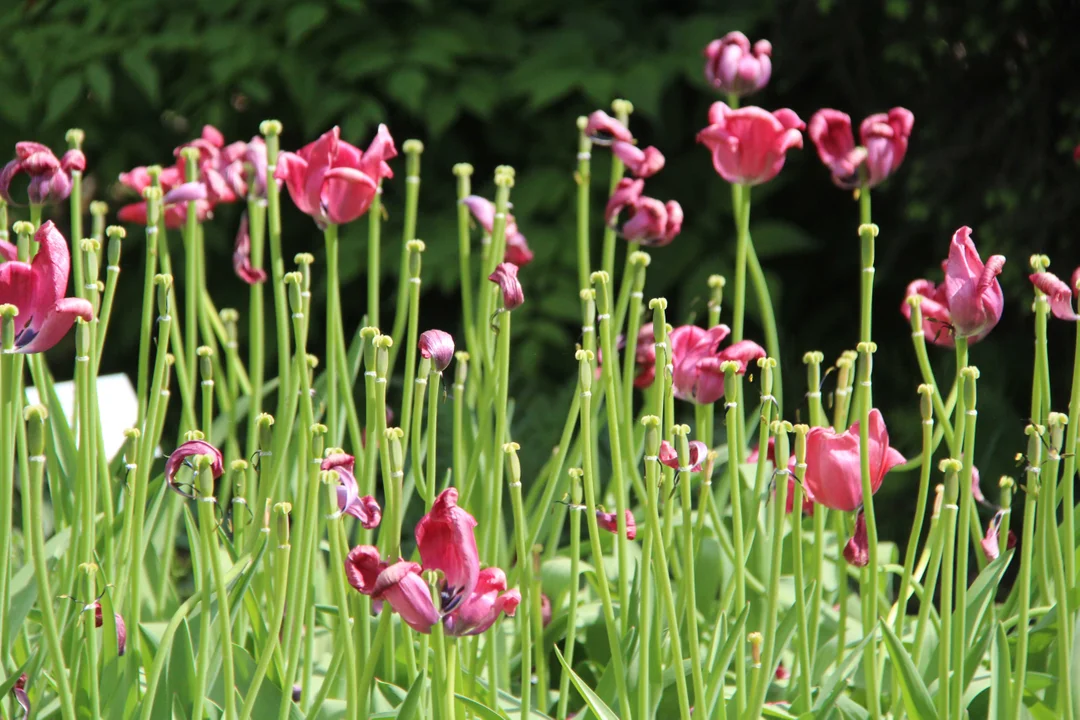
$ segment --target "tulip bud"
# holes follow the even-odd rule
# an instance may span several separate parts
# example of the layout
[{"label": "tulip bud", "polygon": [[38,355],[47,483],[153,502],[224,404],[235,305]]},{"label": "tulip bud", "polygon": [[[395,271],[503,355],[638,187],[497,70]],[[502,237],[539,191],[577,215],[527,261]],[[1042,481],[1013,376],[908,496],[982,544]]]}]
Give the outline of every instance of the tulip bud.
[{"label": "tulip bud", "polygon": [[976,381],[979,376],[979,370],[975,367],[966,367],[961,370],[961,377],[963,381],[964,399],[966,412],[969,417],[969,422],[973,422],[973,418],[977,415],[976,406]]}]

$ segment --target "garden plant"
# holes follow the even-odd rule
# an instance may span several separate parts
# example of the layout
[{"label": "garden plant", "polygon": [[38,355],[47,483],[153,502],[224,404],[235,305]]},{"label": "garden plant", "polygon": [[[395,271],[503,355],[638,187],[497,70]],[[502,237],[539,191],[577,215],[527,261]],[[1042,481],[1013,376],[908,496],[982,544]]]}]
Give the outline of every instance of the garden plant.
[{"label": "garden plant", "polygon": [[[1076,322],[1080,272],[1052,275],[1045,255],[1010,261],[1030,265],[1032,332],[1010,342],[1033,351],[1029,424],[1015,432],[1016,476],[982,479],[974,464],[978,414],[979,344],[1008,310],[997,277],[1007,260],[977,248],[978,227],[933,240],[943,260],[938,277],[912,280],[904,298],[875,294],[875,249],[890,233],[873,222],[871,196],[885,192],[919,132],[912,112],[896,106],[854,123],[842,110],[821,109],[809,118],[748,103],[770,81],[772,46],[734,31],[705,47],[705,78],[717,94],[696,141],[732,195],[734,276],[708,278],[706,306],[692,315],[644,292],[650,268],[679,237],[685,214],[711,211],[648,195],[649,178],[664,171],[664,150],[632,132],[633,97],[567,120],[564,182],[576,184],[577,233],[564,250],[576,254],[581,334],[565,337],[564,373],[576,377],[555,448],[515,435],[515,310],[530,301],[530,246],[513,213],[514,184],[529,182],[529,168],[495,167],[493,198],[473,194],[474,167],[456,164],[458,236],[425,239],[458,247],[461,318],[451,327],[422,325],[425,241],[416,237],[424,145],[381,126],[363,150],[335,126],[301,147],[272,119],[251,140],[228,142],[216,128],[120,176],[132,199],[114,214],[84,196],[84,133],[71,129],[61,156],[36,141],[19,142],[0,182],[0,718],[127,719],[498,718],[1071,718],[1079,716],[1075,475],[1080,405],[1080,332],[1071,378],[1052,378],[1048,324]],[[835,359],[807,346],[801,374],[780,366],[781,340],[766,276],[751,235],[752,198],[798,152],[816,152],[818,179],[850,198],[850,234],[834,252],[859,254],[861,272],[833,291],[852,297],[850,316],[837,319],[850,349]],[[111,326],[138,327],[137,416],[113,453],[102,420],[115,409],[97,381]],[[203,240],[216,206],[245,204],[232,258],[237,282],[251,286],[246,307],[219,309],[205,269],[218,261]],[[918,499],[904,550],[879,539],[875,494],[884,483],[901,483]],[[875,405],[873,362],[878,353],[910,355],[909,408]],[[367,283],[341,283],[342,226],[366,226]],[[874,301],[896,307],[895,322],[910,325],[909,345],[878,346],[871,320]],[[310,217],[310,252],[284,258],[281,215],[298,211]],[[894,417],[921,417],[921,445],[893,447],[887,427]],[[119,282],[143,287],[141,307],[114,304]],[[381,235],[388,210],[405,218],[400,246]],[[383,251],[401,253],[397,282],[382,287]],[[384,208],[383,187],[403,185],[404,207]],[[955,357],[955,372],[935,375],[933,355]],[[342,307],[364,308],[361,327],[346,327]],[[74,378],[71,403],[53,375]],[[604,208],[589,202],[596,185],[607,191]],[[544,458],[527,477],[524,457]]]}]

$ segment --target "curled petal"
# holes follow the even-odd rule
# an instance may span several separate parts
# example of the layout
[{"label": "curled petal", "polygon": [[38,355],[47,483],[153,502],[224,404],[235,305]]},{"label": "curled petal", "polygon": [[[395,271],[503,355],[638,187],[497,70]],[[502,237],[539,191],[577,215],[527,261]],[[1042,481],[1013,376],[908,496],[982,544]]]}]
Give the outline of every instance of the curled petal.
[{"label": "curled petal", "polygon": [[516,225],[513,232],[510,232],[510,227],[507,228],[506,242],[506,248],[504,256],[504,262],[510,263],[522,268],[532,262],[534,255],[530,248],[524,235],[516,231]]},{"label": "curled petal", "polygon": [[591,138],[593,143],[599,145],[607,145],[615,141],[620,141],[628,143],[633,142],[633,135],[624,124],[601,110],[596,110],[588,116],[588,121],[584,133]]},{"label": "curled petal", "polygon": [[386,125],[380,124],[377,131],[376,136],[363,154],[360,163],[360,167],[368,176],[376,179],[389,178],[393,176],[387,162],[398,154],[392,137]]},{"label": "curled petal", "polygon": [[416,526],[415,535],[419,553],[425,569],[442,571],[445,579],[439,596],[443,613],[451,612],[472,593],[476,586],[479,573],[479,560],[474,531],[476,520],[468,512],[457,506],[458,491],[451,487],[440,494],[430,510]]},{"label": "curled petal", "polygon": [[369,545],[360,545],[351,550],[345,560],[345,570],[348,581],[357,591],[367,595],[373,594],[379,574],[388,566],[381,558],[378,549]]},{"label": "curled petal", "polygon": [[208,196],[208,191],[206,185],[201,182],[186,182],[172,189],[165,194],[163,201],[166,205],[206,200]]},{"label": "curled petal", "polygon": [[60,166],[62,170],[69,173],[73,171],[85,172],[86,166],[86,158],[83,152],[77,149],[70,149],[64,154],[60,160]]},{"label": "curled petal", "polygon": [[1074,310],[1072,290],[1067,285],[1053,274],[1048,272],[1041,272],[1030,275],[1029,278],[1036,288],[1048,297],[1052,314],[1059,319],[1070,321],[1080,320],[1080,316]]},{"label": "curled petal", "polygon": [[[608,513],[598,509],[596,512],[596,516],[599,527],[613,533],[618,534],[618,518],[616,513]],[[633,514],[628,508],[624,513],[626,528],[626,536],[628,540],[632,540],[636,538],[636,523]]]},{"label": "curled petal", "polygon": [[636,206],[644,189],[644,180],[624,178],[620,180],[606,206],[604,215],[606,224],[610,226],[615,224],[621,212],[626,208],[632,208]]},{"label": "curled petal", "polygon": [[195,496],[183,492],[174,482],[177,473],[188,457],[202,455],[212,457],[211,470],[215,479],[219,478],[223,472],[223,460],[221,452],[208,442],[201,440],[192,440],[184,443],[168,456],[165,469],[165,476],[169,487],[184,497],[193,498]]},{"label": "curled petal", "polygon": [[23,672],[15,682],[12,688],[12,693],[21,707],[24,713],[23,720],[29,720],[31,712],[31,706],[26,689],[28,678],[27,674]]},{"label": "curled petal", "polygon": [[[116,632],[117,648],[117,655],[124,656],[126,649],[126,643],[127,635],[126,626],[122,617],[119,613],[114,613],[114,623]],[[99,628],[103,626],[104,622],[103,610],[99,602],[93,603],[95,615],[95,627]]]},{"label": "curled petal", "polygon": [[249,285],[255,285],[263,282],[268,278],[265,270],[253,266],[251,262],[251,243],[246,212],[242,217],[241,223],[236,238],[233,254],[233,265],[234,271],[239,278]]},{"label": "curled petal", "polygon": [[503,308],[508,311],[512,311],[521,305],[524,300],[523,289],[517,277],[518,267],[511,263],[503,262],[498,265],[493,273],[489,276],[489,280],[498,284],[502,292],[503,302]]},{"label": "curled petal", "polygon": [[380,597],[390,604],[391,608],[400,615],[403,621],[419,633],[428,634],[433,626],[440,621],[440,616],[432,601],[428,586],[419,574],[421,565],[407,561],[401,561],[388,567],[380,573],[376,582],[373,595]]},{"label": "curled petal", "polygon": [[444,331],[435,329],[423,332],[420,336],[418,346],[422,357],[431,360],[433,365],[438,372],[444,371],[453,358],[455,347],[453,337]]},{"label": "curled petal", "polygon": [[664,167],[665,159],[662,153],[656,147],[648,146],[642,150],[633,144],[621,141],[615,141],[612,146],[612,152],[619,158],[635,177],[642,178],[647,178],[657,173]]},{"label": "curled petal", "polygon": [[857,516],[853,535],[846,544],[843,551],[844,556],[847,562],[856,567],[867,567],[869,560],[869,547],[864,513],[860,511]]},{"label": "curled petal", "polygon": [[[702,463],[708,453],[708,449],[704,442],[694,440],[689,442],[689,470],[692,472],[700,472],[702,467]],[[677,470],[681,469],[677,452],[666,440],[661,442],[659,453],[660,462],[667,466]]]}]

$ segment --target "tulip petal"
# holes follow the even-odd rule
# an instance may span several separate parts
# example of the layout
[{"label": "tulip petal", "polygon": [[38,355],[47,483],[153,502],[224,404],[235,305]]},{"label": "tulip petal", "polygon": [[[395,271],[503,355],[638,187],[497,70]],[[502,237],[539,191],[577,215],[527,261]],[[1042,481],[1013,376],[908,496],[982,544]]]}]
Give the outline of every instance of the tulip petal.
[{"label": "tulip petal", "polygon": [[380,597],[390,604],[391,608],[400,615],[403,621],[419,633],[428,634],[433,626],[440,621],[440,616],[432,601],[428,586],[420,576],[420,564],[407,561],[401,561],[388,567],[380,573],[374,589],[373,595]]},{"label": "tulip petal", "polygon": [[416,526],[415,537],[424,569],[443,571],[445,580],[441,592],[441,606],[444,613],[451,612],[474,591],[479,573],[479,561],[474,532],[476,521],[469,513],[457,506],[458,491],[454,488],[448,488],[439,495],[431,509]]}]

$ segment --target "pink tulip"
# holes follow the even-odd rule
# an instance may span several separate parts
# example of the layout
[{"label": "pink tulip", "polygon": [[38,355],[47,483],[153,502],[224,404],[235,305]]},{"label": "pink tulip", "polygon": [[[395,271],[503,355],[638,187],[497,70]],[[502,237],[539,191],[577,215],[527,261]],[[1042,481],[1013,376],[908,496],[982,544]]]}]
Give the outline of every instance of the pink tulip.
[{"label": "pink tulip", "polygon": [[724,392],[724,375],[720,366],[727,361],[738,362],[738,374],[745,374],[750,362],[766,355],[765,350],[752,341],[744,340],[720,350],[720,344],[730,333],[729,327],[721,324],[708,330],[690,325],[676,328],[669,334],[673,364],[673,390],[676,398],[703,404],[711,404],[721,398]]},{"label": "pink tulip", "polygon": [[1070,321],[1076,321],[1080,319],[1074,308],[1072,289],[1055,275],[1048,272],[1033,273],[1029,278],[1036,288],[1048,297],[1052,314],[1059,319]]},{"label": "pink tulip", "polygon": [[321,470],[326,471],[333,471],[337,473],[339,482],[337,489],[338,510],[359,519],[362,527],[366,529],[372,529],[380,525],[382,514],[381,508],[371,495],[360,497],[358,485],[354,473],[354,456],[343,453],[329,455],[321,464]]},{"label": "pink tulip", "polygon": [[739,31],[734,31],[709,43],[704,52],[706,58],[705,76],[710,85],[720,91],[741,97],[758,91],[765,87],[771,77],[771,43],[766,40],[760,40],[752,46],[747,37]]},{"label": "pink tulip", "polygon": [[501,613],[512,617],[521,601],[520,592],[516,589],[506,591],[506,578],[504,572],[495,566],[480,571],[475,589],[459,608],[445,618],[444,622],[447,633],[453,636],[467,636],[481,634],[493,625]]},{"label": "pink tulip", "polygon": [[422,358],[430,359],[436,372],[442,373],[453,359],[455,347],[453,336],[441,330],[433,329],[421,333],[418,344],[420,352]]},{"label": "pink tulip", "polygon": [[15,352],[23,354],[39,353],[50,349],[68,333],[77,317],[89,322],[93,316],[93,309],[88,301],[78,298],[65,297],[70,269],[70,257],[67,242],[51,220],[43,223],[36,232],[34,238],[40,248],[30,264],[11,259],[0,266],[0,303],[14,304],[19,311],[14,319],[15,337]]},{"label": "pink tulip", "polygon": [[622,178],[618,184],[605,209],[605,218],[609,226],[616,227],[621,215],[626,214],[624,222],[618,229],[618,234],[629,241],[649,247],[660,247],[671,243],[681,231],[683,220],[683,210],[677,201],[669,201],[665,204],[658,200],[641,195],[644,185],[643,179],[633,180],[629,178]]},{"label": "pink tulip", "polygon": [[393,565],[381,560],[378,549],[368,544],[352,548],[345,561],[345,570],[348,581],[359,592],[371,596],[376,603],[388,602],[394,612],[398,613],[404,622],[419,633],[428,634],[433,626],[440,621],[440,614],[433,604],[428,586],[421,576],[421,567],[418,563],[401,560]]},{"label": "pink tulip", "polygon": [[855,146],[850,116],[837,110],[823,109],[814,114],[810,121],[808,132],[822,161],[831,171],[833,182],[841,188],[875,187],[889,177],[900,165],[905,155],[914,120],[912,112],[898,106],[888,112],[870,115],[860,125],[861,146]]},{"label": "pink tulip", "polygon": [[625,166],[636,178],[648,178],[660,171],[664,167],[665,159],[662,153],[656,148],[652,146],[647,147],[642,150],[632,143],[621,141],[615,141],[612,145],[612,152],[623,162]]},{"label": "pink tulip", "polygon": [[[618,521],[616,513],[610,513],[597,509],[596,516],[599,527],[615,534],[618,534]],[[636,536],[636,523],[631,511],[628,508],[624,513],[626,528],[626,536],[628,540],[634,540]]]},{"label": "pink tulip", "polygon": [[376,137],[365,152],[339,138],[340,132],[336,126],[316,140],[294,153],[284,152],[279,155],[275,178],[284,181],[297,208],[312,217],[320,227],[350,222],[367,212],[374,198],[381,179],[393,177],[387,161],[398,155],[386,125],[380,125]]},{"label": "pink tulip", "polygon": [[588,121],[584,133],[597,145],[609,145],[616,141],[627,143],[633,143],[633,136],[623,123],[601,110],[596,110],[588,116]]},{"label": "pink tulip", "polygon": [[[127,637],[126,626],[122,616],[118,613],[114,613],[114,619],[117,643],[117,655],[124,656],[126,649],[126,641]],[[100,602],[95,602],[92,604],[95,614],[95,627],[103,627],[103,612]]]},{"label": "pink tulip", "polygon": [[415,529],[415,537],[424,569],[442,571],[444,578],[440,593],[440,602],[442,611],[449,614],[471,595],[478,581],[479,571],[479,561],[474,532],[476,521],[469,513],[457,506],[458,491],[452,487],[443,491],[436,499],[430,511],[420,520]]},{"label": "pink tulip", "polygon": [[208,456],[212,457],[211,470],[215,480],[223,474],[223,460],[221,452],[208,442],[201,440],[192,440],[182,444],[168,456],[165,468],[165,478],[170,488],[184,497],[192,499],[196,496],[183,492],[174,481],[177,473],[188,457],[197,456]]},{"label": "pink tulip", "polygon": [[[506,245],[504,261],[522,267],[530,263],[534,257],[525,237],[518,229],[514,216],[508,213],[506,219],[505,233]],[[474,195],[466,197],[462,201],[476,220],[490,237],[493,232],[495,209],[494,203],[479,196]]]},{"label": "pink tulip", "polygon": [[16,143],[16,157],[4,166],[0,173],[0,196],[9,204],[16,205],[9,190],[14,177],[25,172],[30,179],[27,191],[29,203],[35,205],[58,203],[67,198],[71,193],[72,172],[85,170],[86,159],[82,151],[73,149],[68,151],[59,160],[48,147],[40,143],[29,141]]},{"label": "pink tulip", "polygon": [[233,255],[233,265],[234,271],[239,278],[249,285],[254,285],[264,282],[267,278],[267,272],[261,268],[255,268],[251,262],[251,244],[247,213],[243,214],[236,238]]},{"label": "pink tulip", "polygon": [[518,266],[504,261],[498,265],[488,279],[498,285],[501,289],[503,301],[503,308],[507,311],[512,311],[521,305],[524,301],[523,289],[517,277]]},{"label": "pink tulip", "polygon": [[801,147],[803,142],[801,130],[806,126],[792,110],[783,109],[770,113],[758,107],[751,106],[733,110],[722,102],[715,102],[709,110],[709,126],[698,133],[697,140],[711,151],[715,170],[728,182],[749,185],[761,184],[774,178],[783,167],[787,150]]},{"label": "pink tulip", "polygon": [[[708,449],[704,442],[694,440],[689,442],[689,470],[692,472],[701,472],[702,464],[708,453]],[[665,440],[661,442],[659,453],[659,459],[661,463],[675,470],[681,470],[677,452],[673,446]]]},{"label": "pink tulip", "polygon": [[[810,430],[807,439],[806,461],[807,467],[803,481],[807,491],[815,502],[835,510],[849,512],[860,508],[863,502],[861,478],[859,423],[855,423],[844,433],[836,433],[830,428],[815,427]],[[870,410],[868,430],[871,492],[876,493],[888,471],[905,462],[904,456],[889,446],[888,433],[880,412],[875,408]]]},{"label": "pink tulip", "polygon": [[1002,290],[996,276],[1000,273],[1006,259],[1000,255],[991,256],[984,265],[971,238],[971,228],[962,227],[953,235],[948,259],[943,263],[945,282],[938,286],[927,280],[916,280],[909,284],[900,311],[909,320],[912,312],[905,299],[914,295],[922,295],[923,330],[933,344],[952,347],[954,336],[966,337],[969,343],[977,342],[986,336],[999,321],[1004,305]]},{"label": "pink tulip", "polygon": [[[795,473],[796,469],[796,460],[794,454],[790,454],[788,465],[788,489],[785,512],[789,514],[793,511],[794,503],[794,494],[796,483]],[[814,502],[809,493],[804,491],[802,505],[803,514],[811,516],[814,514]],[[775,448],[775,437],[770,437],[767,446],[766,459],[776,467]],[[759,446],[753,449],[746,458],[746,463],[756,463],[759,458]]]},{"label": "pink tulip", "polygon": [[860,509],[856,517],[856,521],[853,535],[845,545],[843,552],[846,561],[856,567],[867,567],[869,560],[869,546],[864,512]]}]

